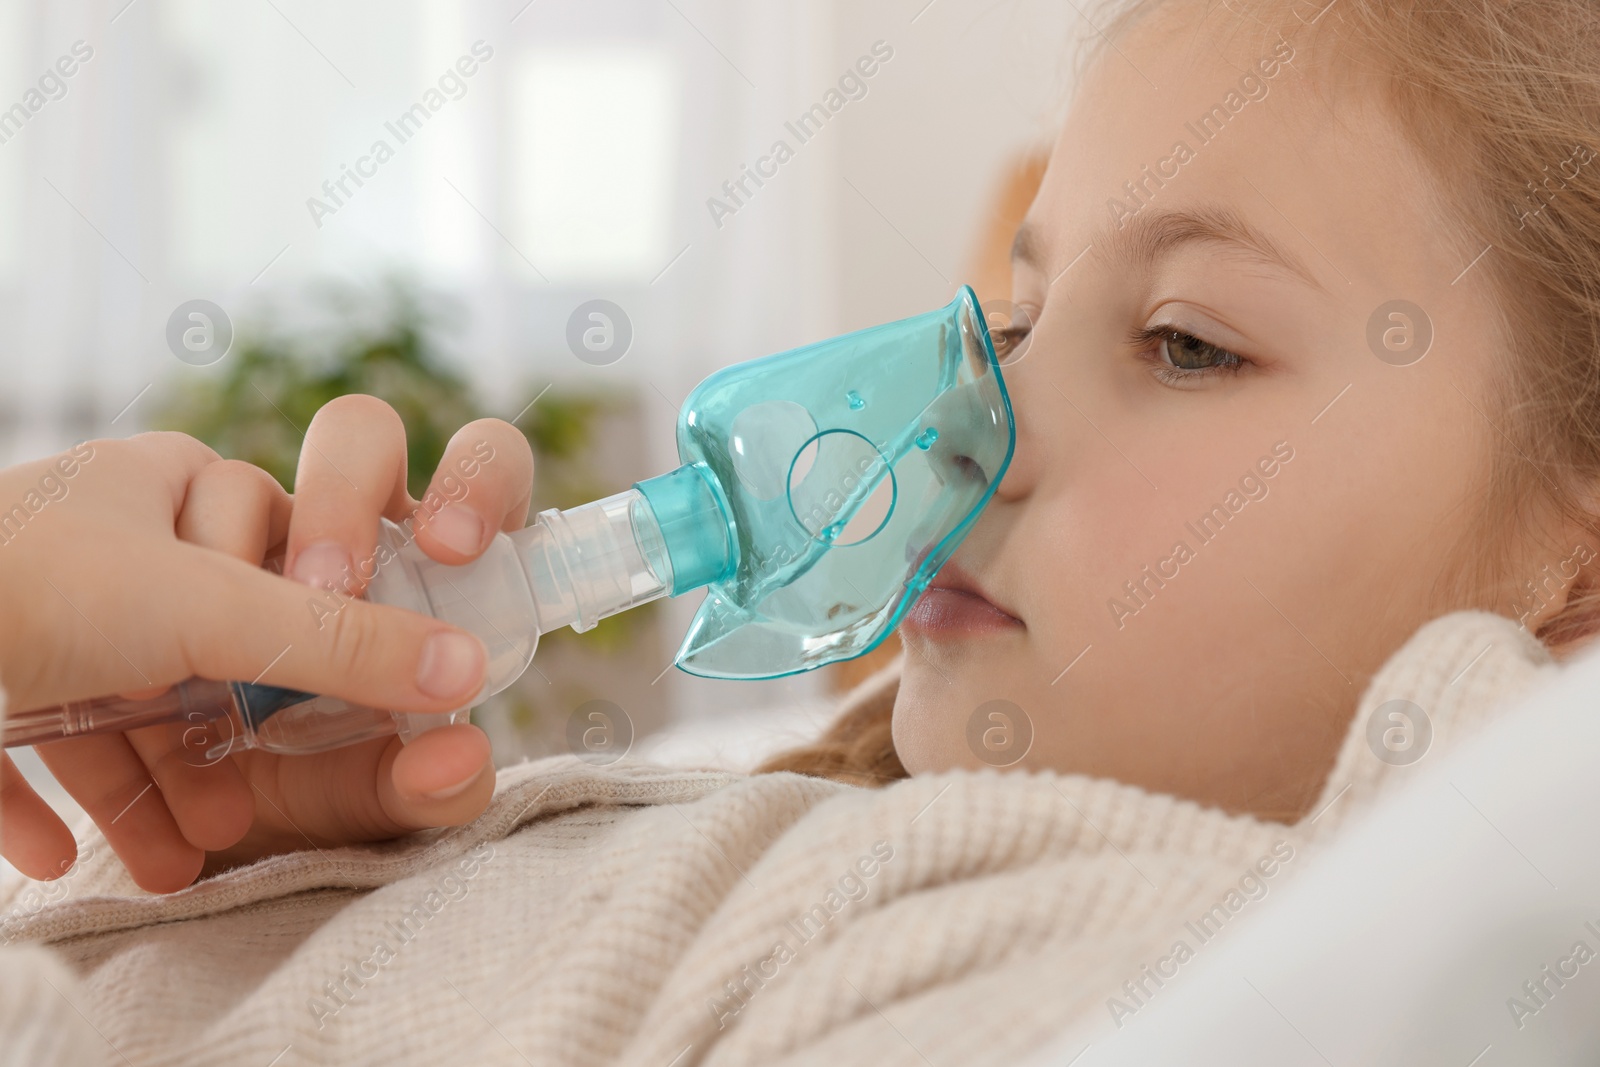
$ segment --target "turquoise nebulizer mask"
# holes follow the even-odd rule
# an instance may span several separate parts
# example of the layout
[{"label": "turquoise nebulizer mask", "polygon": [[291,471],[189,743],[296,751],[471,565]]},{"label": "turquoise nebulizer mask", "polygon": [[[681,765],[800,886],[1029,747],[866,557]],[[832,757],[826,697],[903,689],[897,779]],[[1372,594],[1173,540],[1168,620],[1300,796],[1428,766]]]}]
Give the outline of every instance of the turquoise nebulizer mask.
[{"label": "turquoise nebulizer mask", "polygon": [[[1005,474],[1016,442],[1013,413],[983,311],[967,287],[941,309],[726,368],[705,379],[684,401],[677,428],[681,467],[606,499],[564,511],[546,510],[526,529],[499,535],[480,559],[457,568],[423,555],[407,527],[384,521],[367,599],[430,614],[478,635],[490,653],[485,697],[508,687],[530,665],[539,635],[563,625],[586,631],[602,618],[658,598],[707,589],[675,659],[681,670],[717,679],[771,679],[861,655],[881,643],[959,545]],[[5,723],[6,746],[166,722],[192,723],[184,745],[213,753],[235,746],[308,753],[399,731],[402,737],[467,716],[394,713],[266,685],[193,679],[150,701],[108,698],[15,715]]]},{"label": "turquoise nebulizer mask", "polygon": [[[724,369],[702,382],[685,401],[677,432],[684,465],[667,480],[691,469],[719,486],[734,552],[692,575],[692,582],[718,569],[677,655],[677,666],[691,673],[725,680],[778,677],[860,655],[881,642],[948,559],[992,495],[1010,461],[1015,435],[1011,408],[981,309],[969,288],[943,309]],[[710,546],[714,535],[686,526],[695,542]],[[652,500],[658,479],[638,486]]]}]

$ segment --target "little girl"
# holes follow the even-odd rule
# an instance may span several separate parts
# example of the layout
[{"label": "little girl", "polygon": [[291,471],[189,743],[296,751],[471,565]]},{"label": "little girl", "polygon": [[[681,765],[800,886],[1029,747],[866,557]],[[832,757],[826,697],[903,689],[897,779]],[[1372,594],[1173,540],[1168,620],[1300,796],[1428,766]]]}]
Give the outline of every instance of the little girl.
[{"label": "little girl", "polygon": [[[1600,11],[1582,0],[1549,0],[1507,13],[1490,0],[1132,1],[1103,30],[1016,246],[1014,300],[1029,324],[1002,337],[1018,432],[1014,463],[971,534],[901,628],[907,656],[856,694],[826,737],[748,777],[552,760],[505,770],[485,814],[460,829],[375,850],[333,846],[396,833],[394,824],[329,820],[310,850],[220,872],[183,895],[143,898],[99,855],[64,901],[18,919],[15,936],[58,943],[105,1008],[93,1021],[106,1034],[189,1059],[267,1062],[286,1045],[342,1058],[596,1063],[1005,1062],[1084,1012],[1117,1030],[1182,972],[1185,920],[1248,922],[1249,904],[1430,750],[1448,748],[1600,626],[1592,565],[1600,539],[1600,200],[1589,139],[1600,124]],[[287,530],[288,574],[319,582],[370,551],[377,515],[410,502],[327,478],[298,491]],[[325,460],[393,473],[405,455],[383,407],[349,400],[312,429]],[[214,870],[304,846],[260,801],[202,845]],[[515,510],[506,491],[489,512],[455,516],[464,559]],[[445,872],[465,887],[397,934]],[[234,505],[258,515],[267,486],[240,482]],[[161,968],[160,1003],[126,993]]]},{"label": "little girl", "polygon": [[1020,765],[1102,776],[1289,823],[1308,813],[1372,674],[1426,620],[1466,607],[1509,615],[1559,654],[1597,628],[1592,563],[1600,532],[1600,177],[1586,143],[1600,118],[1600,24],[1591,5],[1548,3],[1507,16],[1495,3],[1145,3],[1125,4],[1083,83],[1015,247],[1015,301],[1034,322],[1025,357],[1005,369],[1019,415],[1016,461],[975,530],[900,632],[909,649],[894,705],[892,744],[881,708],[841,720],[819,746],[774,764],[796,771],[828,766],[864,782],[879,774],[978,765],[965,740],[966,718],[987,701],[1004,698],[1032,723],[1033,741]]}]

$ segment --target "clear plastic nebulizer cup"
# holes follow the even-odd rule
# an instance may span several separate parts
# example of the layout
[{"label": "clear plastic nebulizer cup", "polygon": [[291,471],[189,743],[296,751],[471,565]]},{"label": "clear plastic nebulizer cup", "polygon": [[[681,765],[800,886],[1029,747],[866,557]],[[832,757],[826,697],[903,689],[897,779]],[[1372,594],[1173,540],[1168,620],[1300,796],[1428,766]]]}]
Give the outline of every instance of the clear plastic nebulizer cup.
[{"label": "clear plastic nebulizer cup", "polygon": [[[603,618],[662,596],[708,590],[675,659],[684,671],[721,679],[775,678],[861,655],[883,640],[962,541],[1009,466],[1016,435],[1011,406],[982,310],[969,287],[938,310],[726,368],[703,381],[682,405],[677,431],[681,467],[602,500],[565,511],[546,510],[526,529],[498,535],[480,559],[464,566],[442,565],[423,554],[406,526],[384,521],[366,599],[439,617],[482,638],[490,656],[483,698],[505,689],[530,666],[540,634],[565,625],[584,632]],[[6,746],[168,722],[184,732],[184,747],[206,761],[241,746],[290,753],[313,752],[396,733],[408,740],[421,730],[465,719],[469,708],[446,715],[395,713],[269,685],[193,679],[150,701],[109,698],[14,714],[5,724]]]}]

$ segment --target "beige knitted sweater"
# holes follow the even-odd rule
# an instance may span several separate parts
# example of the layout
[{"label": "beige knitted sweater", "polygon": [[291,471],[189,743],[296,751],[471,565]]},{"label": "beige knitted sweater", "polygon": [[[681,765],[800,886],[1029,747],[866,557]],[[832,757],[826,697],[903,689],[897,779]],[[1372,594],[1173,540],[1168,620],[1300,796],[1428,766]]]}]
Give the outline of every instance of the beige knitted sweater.
[{"label": "beige knitted sweater", "polygon": [[[723,1065],[744,1064],[982,1064],[1014,1061],[1083,1012],[1124,1019],[1160,995],[1148,968],[1170,972],[1179,941],[1193,953],[1301,868],[1317,843],[1407,774],[1373,754],[1367,723],[1380,704],[1401,697],[1423,707],[1433,726],[1432,754],[1450,748],[1551,667],[1545,649],[1511,621],[1493,615],[1460,612],[1424,626],[1371,682],[1313,816],[1294,827],[1231,816],[1108,781],[1050,774],[946,773],[867,790],[786,774],[752,777],[551,759],[504,770],[491,808],[472,825],[382,845],[278,856],[159,898],[139,892],[95,832],[80,835],[88,856],[47,903],[35,884],[0,899],[0,1057],[25,1062],[258,1065],[384,1063]],[[892,699],[892,678],[866,687],[856,699]],[[53,960],[18,942],[48,943]]]}]

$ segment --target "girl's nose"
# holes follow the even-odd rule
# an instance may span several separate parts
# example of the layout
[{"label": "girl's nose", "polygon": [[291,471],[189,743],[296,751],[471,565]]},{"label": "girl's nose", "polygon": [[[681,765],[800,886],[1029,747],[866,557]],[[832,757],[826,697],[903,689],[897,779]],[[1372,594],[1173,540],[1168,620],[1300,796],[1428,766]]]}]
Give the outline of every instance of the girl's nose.
[{"label": "girl's nose", "polygon": [[1037,432],[1040,404],[1037,395],[1038,389],[1050,390],[1050,385],[1041,374],[1029,373],[1028,360],[1024,358],[1003,366],[1002,371],[1012,406],[1016,435],[1011,462],[995,494],[997,500],[1014,502],[1027,496],[1037,483],[1040,471],[1040,462]]}]

